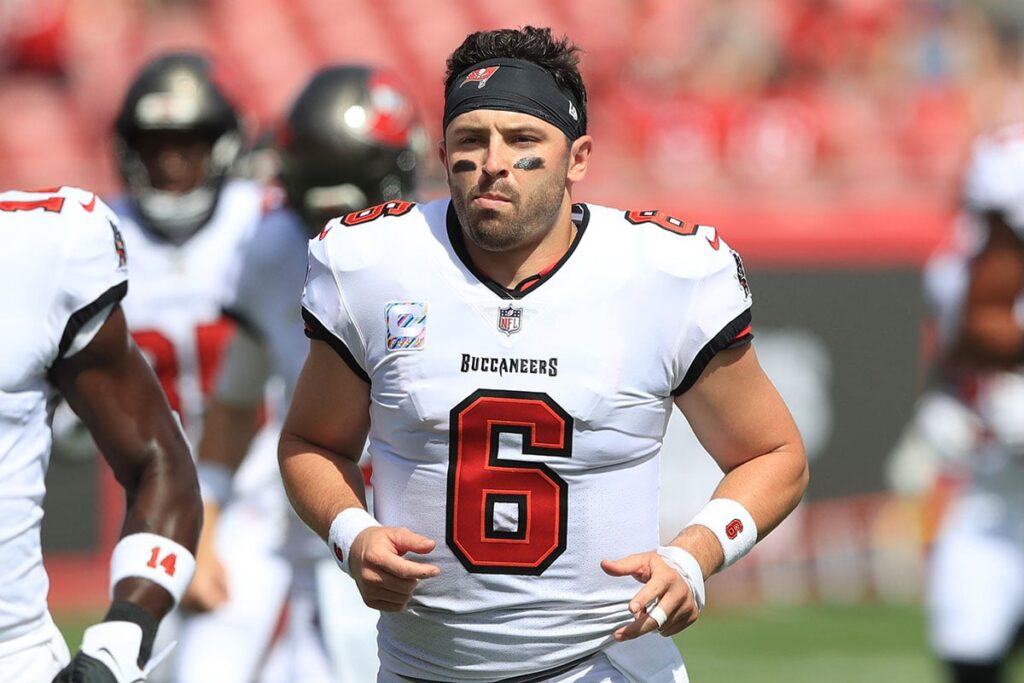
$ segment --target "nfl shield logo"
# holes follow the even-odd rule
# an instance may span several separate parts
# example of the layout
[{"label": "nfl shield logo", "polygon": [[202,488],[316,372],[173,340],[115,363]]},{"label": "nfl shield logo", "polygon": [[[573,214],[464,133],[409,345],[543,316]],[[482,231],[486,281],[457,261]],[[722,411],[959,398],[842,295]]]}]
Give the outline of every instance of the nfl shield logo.
[{"label": "nfl shield logo", "polygon": [[498,317],[498,329],[502,332],[509,336],[514,333],[520,331],[523,309],[510,306],[506,308],[499,308]]}]

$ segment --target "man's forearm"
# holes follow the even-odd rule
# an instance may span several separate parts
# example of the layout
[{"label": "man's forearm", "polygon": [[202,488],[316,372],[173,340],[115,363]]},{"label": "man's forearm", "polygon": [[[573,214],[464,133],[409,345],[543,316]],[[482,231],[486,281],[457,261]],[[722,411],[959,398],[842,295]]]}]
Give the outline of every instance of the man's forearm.
[{"label": "man's forearm", "polygon": [[196,461],[204,502],[210,504],[223,505],[229,497],[234,474],[244,459],[259,428],[259,409],[263,400],[264,388],[269,371],[265,351],[260,342],[242,330],[232,337],[224,355],[213,393],[207,400],[204,413],[203,431],[198,444]]},{"label": "man's forearm", "polygon": [[288,432],[283,432],[279,446],[279,460],[285,488],[292,505],[301,519],[322,538],[326,540],[332,523],[339,513],[350,507],[366,508],[363,474],[354,458],[332,453]]},{"label": "man's forearm", "polygon": [[721,481],[711,498],[728,498],[739,501],[751,514],[759,530],[758,540],[762,539],[789,515],[796,507],[803,496],[808,484],[807,463],[801,448],[783,447],[752,459],[734,468]]},{"label": "man's forearm", "polygon": [[245,458],[257,430],[259,409],[257,404],[245,405],[233,405],[214,397],[208,401],[204,419],[203,431],[197,451],[196,467],[204,502],[207,507],[224,505],[230,496],[234,475]]},{"label": "man's forearm", "polygon": [[[757,530],[757,540],[761,540],[793,511],[804,494],[808,480],[806,461],[800,449],[784,447],[752,459],[734,468],[721,480],[711,499],[729,499],[742,505],[752,517]],[[671,543],[690,552],[697,559],[706,577],[719,570],[725,557],[722,547],[714,535],[706,526],[695,525],[684,528]]]},{"label": "man's forearm", "polygon": [[246,454],[258,429],[259,404],[243,405],[234,405],[214,397],[208,401],[204,416],[203,431],[197,451],[197,462],[215,464],[223,467],[232,472],[238,469]]},{"label": "man's forearm", "polygon": [[[202,522],[202,512],[194,470],[183,435],[158,435],[154,440],[154,453],[142,469],[137,480],[125,483],[127,505],[122,537],[138,534],[150,534],[169,539],[194,554]],[[173,601],[167,593],[157,589],[147,581],[131,578],[118,582],[114,588],[113,599],[137,603],[158,619],[173,607]]]}]

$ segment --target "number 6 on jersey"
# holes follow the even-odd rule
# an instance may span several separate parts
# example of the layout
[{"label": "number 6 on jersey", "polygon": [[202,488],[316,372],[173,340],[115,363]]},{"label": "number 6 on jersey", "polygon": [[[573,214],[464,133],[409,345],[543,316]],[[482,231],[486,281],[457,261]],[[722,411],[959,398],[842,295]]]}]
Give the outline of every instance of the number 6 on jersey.
[{"label": "number 6 on jersey", "polygon": [[566,482],[544,463],[498,458],[501,434],[520,434],[523,454],[570,458],[572,445],[572,417],[545,393],[490,390],[477,390],[451,410],[446,529],[446,544],[469,572],[480,573],[540,575],[566,548],[568,494]]}]

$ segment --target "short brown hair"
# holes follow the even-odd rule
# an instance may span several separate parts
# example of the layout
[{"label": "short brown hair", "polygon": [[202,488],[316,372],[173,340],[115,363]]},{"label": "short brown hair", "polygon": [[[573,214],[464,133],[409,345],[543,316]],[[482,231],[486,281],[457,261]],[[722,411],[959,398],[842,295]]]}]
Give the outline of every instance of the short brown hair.
[{"label": "short brown hair", "polygon": [[585,134],[587,127],[587,98],[585,86],[578,68],[581,49],[565,36],[555,40],[550,29],[525,26],[518,29],[502,29],[476,32],[469,35],[446,61],[445,90],[449,89],[458,75],[478,63],[494,58],[520,59],[532,62],[550,73],[560,89],[570,94],[579,106],[580,122]]}]

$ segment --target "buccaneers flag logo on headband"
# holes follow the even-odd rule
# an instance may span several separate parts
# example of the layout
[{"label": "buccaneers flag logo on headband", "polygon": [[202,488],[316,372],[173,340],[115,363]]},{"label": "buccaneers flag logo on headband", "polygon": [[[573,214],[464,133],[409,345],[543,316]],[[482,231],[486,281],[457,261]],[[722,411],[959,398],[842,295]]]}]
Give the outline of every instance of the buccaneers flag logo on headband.
[{"label": "buccaneers flag logo on headband", "polygon": [[464,85],[469,82],[478,82],[478,89],[484,87],[489,79],[500,67],[498,66],[492,66],[490,67],[477,69],[469,73],[459,87],[461,88]]}]

